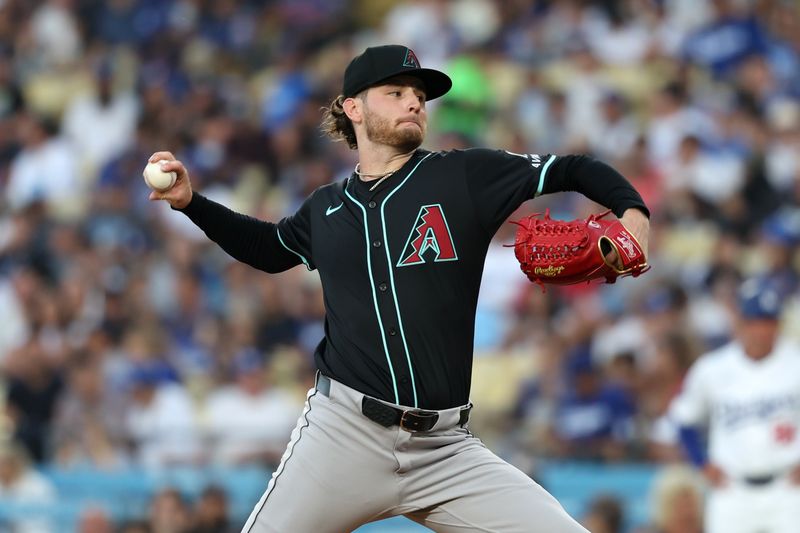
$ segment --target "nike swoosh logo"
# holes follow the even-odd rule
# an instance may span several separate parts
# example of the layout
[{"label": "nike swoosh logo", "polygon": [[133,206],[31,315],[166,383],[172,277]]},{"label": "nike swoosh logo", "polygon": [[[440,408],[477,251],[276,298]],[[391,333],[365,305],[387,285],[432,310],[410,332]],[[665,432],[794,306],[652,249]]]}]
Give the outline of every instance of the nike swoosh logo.
[{"label": "nike swoosh logo", "polygon": [[337,211],[343,207],[343,202],[334,208],[329,206],[326,211],[326,216],[328,216],[332,214]]}]

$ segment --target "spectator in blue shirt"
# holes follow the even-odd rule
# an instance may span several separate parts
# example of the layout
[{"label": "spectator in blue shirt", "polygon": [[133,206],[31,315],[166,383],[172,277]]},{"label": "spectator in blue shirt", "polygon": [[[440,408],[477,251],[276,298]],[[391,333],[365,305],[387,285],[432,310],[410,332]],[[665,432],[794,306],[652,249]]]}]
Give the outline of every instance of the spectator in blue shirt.
[{"label": "spectator in blue shirt", "polygon": [[592,460],[612,460],[624,457],[625,451],[625,442],[631,439],[633,431],[633,418],[635,411],[633,398],[620,386],[611,384],[604,380],[602,373],[592,360],[589,352],[582,350],[569,356],[566,363],[567,376],[569,387],[556,403],[551,424],[551,435],[555,442],[557,452],[579,459]]}]

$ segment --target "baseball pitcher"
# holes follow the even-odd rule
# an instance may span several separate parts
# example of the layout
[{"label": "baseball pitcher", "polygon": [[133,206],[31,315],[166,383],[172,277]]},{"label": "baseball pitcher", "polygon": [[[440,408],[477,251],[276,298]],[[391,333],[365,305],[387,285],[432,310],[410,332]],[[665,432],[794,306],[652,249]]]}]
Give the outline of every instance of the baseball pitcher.
[{"label": "baseball pitcher", "polygon": [[[649,214],[638,192],[612,168],[589,157],[524,154],[485,149],[437,152],[420,149],[427,130],[426,102],[447,93],[452,80],[437,70],[422,68],[415,52],[401,45],[370,47],[353,59],[345,71],[342,90],[324,114],[323,131],[358,151],[358,164],[348,178],[316,189],[294,215],[272,223],[237,214],[191,190],[188,170],[167,151],[150,157],[178,175],[176,183],[169,191],[151,193],[151,200],[162,199],[184,214],[233,257],[265,272],[279,272],[301,264],[320,273],[326,310],[325,335],[315,351],[318,376],[280,464],[244,526],[243,533],[342,533],[370,522],[401,514],[438,532],[573,533],[586,532],[541,486],[485,448],[468,430],[475,311],[485,255],[492,236],[521,202],[539,195],[573,189],[610,208],[642,249],[646,250]],[[610,251],[610,263],[626,265]]]}]

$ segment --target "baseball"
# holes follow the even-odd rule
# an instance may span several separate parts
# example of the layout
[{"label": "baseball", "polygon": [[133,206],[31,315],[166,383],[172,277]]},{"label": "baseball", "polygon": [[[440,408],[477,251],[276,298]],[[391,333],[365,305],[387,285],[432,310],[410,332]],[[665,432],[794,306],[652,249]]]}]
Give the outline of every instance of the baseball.
[{"label": "baseball", "polygon": [[169,190],[175,183],[177,176],[174,171],[164,172],[161,168],[159,162],[148,163],[143,172],[143,177],[146,183],[150,188],[159,192],[163,192]]}]

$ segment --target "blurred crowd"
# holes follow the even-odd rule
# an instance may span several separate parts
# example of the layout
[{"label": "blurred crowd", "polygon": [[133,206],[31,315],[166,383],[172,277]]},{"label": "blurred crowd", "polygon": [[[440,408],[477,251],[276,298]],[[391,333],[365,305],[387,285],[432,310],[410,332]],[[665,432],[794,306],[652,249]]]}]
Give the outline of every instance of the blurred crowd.
[{"label": "blurred crowd", "polygon": [[[475,372],[476,400],[473,428],[506,457],[534,475],[539,458],[678,463],[682,458],[664,413],[695,357],[731,338],[730,306],[739,280],[754,273],[770,275],[792,299],[798,284],[797,245],[800,241],[800,8],[790,0],[3,0],[0,4],[0,366],[2,378],[0,434],[9,444],[0,457],[0,496],[26,492],[4,470],[2,456],[24,464],[101,468],[277,464],[314,376],[312,352],[324,331],[324,304],[317,275],[299,268],[271,277],[231,260],[183,216],[149,200],[141,172],[150,153],[169,149],[189,167],[194,188],[238,211],[273,221],[292,213],[314,188],[350,175],[356,160],[345,145],[328,142],[319,132],[320,109],[340,92],[343,70],[350,58],[374,43],[400,42],[414,49],[424,66],[443,69],[455,80],[452,92],[430,105],[429,150],[487,146],[523,153],[589,153],[618,168],[640,191],[652,212],[651,273],[608,286],[584,285],[544,291],[525,280],[506,244],[513,242],[513,224],[500,230],[488,253],[476,328],[476,366],[508,369],[505,373]],[[527,203],[525,213],[549,207],[556,218],[575,218],[600,209],[578,195],[561,194]],[[786,333],[800,336],[800,304],[786,311]],[[614,515],[614,503],[598,500],[593,520]],[[654,533],[692,532],[687,525],[658,524]],[[48,493],[42,478],[28,492]]]}]

